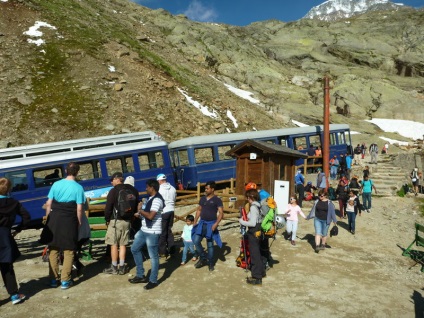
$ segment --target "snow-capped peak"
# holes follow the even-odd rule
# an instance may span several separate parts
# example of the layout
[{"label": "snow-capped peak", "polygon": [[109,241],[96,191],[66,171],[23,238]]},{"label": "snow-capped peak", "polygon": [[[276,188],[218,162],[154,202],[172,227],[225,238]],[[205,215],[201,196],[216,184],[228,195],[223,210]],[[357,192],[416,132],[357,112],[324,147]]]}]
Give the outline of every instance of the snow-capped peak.
[{"label": "snow-capped peak", "polygon": [[390,1],[386,0],[328,0],[321,4],[312,8],[305,16],[304,18],[311,19],[317,19],[327,21],[333,21],[342,18],[348,18],[352,16],[364,13],[368,11],[381,10],[391,10],[396,9],[404,5],[400,3],[394,3]]}]

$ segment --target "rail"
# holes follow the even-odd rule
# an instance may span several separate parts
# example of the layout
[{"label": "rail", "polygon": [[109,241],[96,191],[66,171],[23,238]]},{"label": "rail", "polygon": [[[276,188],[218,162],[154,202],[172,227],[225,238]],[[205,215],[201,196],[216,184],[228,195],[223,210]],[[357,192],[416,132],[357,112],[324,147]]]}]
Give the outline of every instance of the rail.
[{"label": "rail", "polygon": [[[299,169],[303,169],[303,174],[306,174],[309,167],[310,168],[319,168],[323,169],[322,156],[308,156],[308,157],[304,159],[304,163],[300,165],[296,166],[296,170]],[[310,160],[313,159],[314,164],[308,164],[308,160]],[[321,163],[315,163],[316,161],[316,159],[321,159]]]}]

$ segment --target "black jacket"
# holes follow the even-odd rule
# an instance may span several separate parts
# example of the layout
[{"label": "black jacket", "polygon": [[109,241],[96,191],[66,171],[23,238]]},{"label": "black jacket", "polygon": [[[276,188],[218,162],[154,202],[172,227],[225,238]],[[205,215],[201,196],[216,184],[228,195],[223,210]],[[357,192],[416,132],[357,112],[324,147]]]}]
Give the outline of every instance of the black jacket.
[{"label": "black jacket", "polygon": [[[105,218],[106,222],[109,222],[116,217],[114,211],[116,206],[117,208],[118,204],[118,199],[119,191],[122,189],[130,189],[133,193],[136,198],[132,207],[132,215],[137,212],[137,207],[139,200],[139,194],[136,188],[131,185],[127,184],[119,184],[112,188],[109,192],[107,198],[105,210]],[[117,219],[122,219],[118,214]],[[130,219],[126,220],[129,221]]]}]

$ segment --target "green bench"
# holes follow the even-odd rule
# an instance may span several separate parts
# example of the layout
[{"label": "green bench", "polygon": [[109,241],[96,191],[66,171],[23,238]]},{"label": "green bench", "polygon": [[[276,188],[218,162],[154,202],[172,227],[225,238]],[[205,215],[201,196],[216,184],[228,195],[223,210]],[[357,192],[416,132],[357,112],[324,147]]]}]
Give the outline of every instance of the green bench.
[{"label": "green bench", "polygon": [[92,260],[92,245],[93,244],[92,239],[95,238],[103,238],[106,236],[107,228],[105,222],[105,218],[103,217],[88,217],[88,222],[90,226],[91,234],[91,238],[88,243],[88,250],[81,250],[82,258],[87,261]]},{"label": "green bench", "polygon": [[411,259],[415,261],[415,263],[412,267],[419,263],[422,265],[421,270],[421,272],[424,272],[424,251],[413,250],[412,248],[414,244],[417,246],[424,247],[424,226],[420,224],[416,223],[415,224],[415,238],[413,242],[408,246],[402,254],[404,256],[410,257]]}]

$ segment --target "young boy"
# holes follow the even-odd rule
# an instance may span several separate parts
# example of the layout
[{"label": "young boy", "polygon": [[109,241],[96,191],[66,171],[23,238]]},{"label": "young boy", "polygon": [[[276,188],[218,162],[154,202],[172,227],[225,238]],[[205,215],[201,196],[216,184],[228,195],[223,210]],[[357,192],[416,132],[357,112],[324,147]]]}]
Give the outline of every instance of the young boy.
[{"label": "young boy", "polygon": [[194,220],[194,216],[190,215],[189,214],[186,218],[186,225],[184,225],[182,236],[184,246],[181,265],[186,265],[187,253],[189,249],[190,251],[193,255],[192,261],[196,261],[197,259],[197,253],[195,249],[194,244],[192,240],[192,231]]}]

